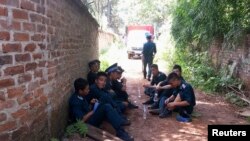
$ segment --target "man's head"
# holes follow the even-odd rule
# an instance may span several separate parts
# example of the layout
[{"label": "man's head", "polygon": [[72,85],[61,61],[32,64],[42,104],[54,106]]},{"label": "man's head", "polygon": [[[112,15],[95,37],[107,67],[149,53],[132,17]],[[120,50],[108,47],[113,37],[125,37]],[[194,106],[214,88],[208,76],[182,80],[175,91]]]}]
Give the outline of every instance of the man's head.
[{"label": "man's head", "polygon": [[158,65],[156,64],[152,64],[151,67],[151,71],[153,75],[153,76],[157,76],[159,72]]},{"label": "man's head", "polygon": [[120,79],[121,78],[124,71],[124,68],[123,70],[121,66],[118,66],[118,79]]},{"label": "man's head", "polygon": [[88,81],[82,78],[79,78],[74,81],[74,86],[75,90],[78,94],[82,96],[86,96],[89,92],[89,88]]},{"label": "man's head", "polygon": [[179,76],[182,76],[182,70],[181,66],[176,64],[175,66],[174,64],[173,71],[174,72]]},{"label": "man's head", "polygon": [[120,72],[121,71],[117,68],[119,67],[112,67],[114,68],[110,68],[108,71],[108,73],[109,79],[114,80],[120,79],[119,78],[120,74],[119,76]]},{"label": "man's head", "polygon": [[100,64],[96,61],[92,61],[88,63],[89,69],[93,72],[98,72],[100,68]]},{"label": "man's head", "polygon": [[152,35],[146,35],[146,39],[149,41],[151,41],[152,37]]},{"label": "man's head", "polygon": [[168,81],[171,86],[175,88],[179,86],[181,84],[181,80],[179,76],[177,76],[179,75],[174,72],[173,72],[169,74],[168,77]]},{"label": "man's head", "polygon": [[96,78],[95,83],[97,86],[97,87],[101,89],[105,87],[107,78],[107,74],[104,72],[98,72]]}]

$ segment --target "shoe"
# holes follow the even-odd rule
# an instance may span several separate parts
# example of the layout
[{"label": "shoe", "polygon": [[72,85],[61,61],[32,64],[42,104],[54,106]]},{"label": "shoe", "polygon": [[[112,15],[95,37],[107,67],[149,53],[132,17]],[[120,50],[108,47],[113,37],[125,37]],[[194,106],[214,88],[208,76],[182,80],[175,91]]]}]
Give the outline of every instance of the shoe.
[{"label": "shoe", "polygon": [[170,111],[164,111],[164,112],[159,114],[159,118],[166,118],[171,116],[172,114],[172,112]]},{"label": "shoe", "polygon": [[149,110],[149,113],[153,115],[159,115],[160,114],[160,110],[158,109],[152,109],[154,110]]},{"label": "shoe", "polygon": [[155,103],[153,104],[152,105],[147,108],[149,109],[153,109],[151,110],[155,109],[158,109],[160,107]]},{"label": "shoe", "polygon": [[131,109],[138,109],[138,106],[130,102],[129,101],[128,108]]},{"label": "shoe", "polygon": [[134,138],[127,133],[124,129],[120,129],[116,131],[116,136],[125,141],[134,141]]},{"label": "shoe", "polygon": [[176,120],[180,122],[191,122],[193,120],[189,117],[183,117],[179,115],[177,115]]},{"label": "shoe", "polygon": [[123,120],[123,124],[122,122],[121,126],[130,126],[131,124],[130,120]]},{"label": "shoe", "polygon": [[146,79],[149,81],[151,81],[151,79],[149,78]]},{"label": "shoe", "polygon": [[153,104],[155,102],[151,99],[149,99],[149,100],[143,103],[143,104],[148,105]]}]

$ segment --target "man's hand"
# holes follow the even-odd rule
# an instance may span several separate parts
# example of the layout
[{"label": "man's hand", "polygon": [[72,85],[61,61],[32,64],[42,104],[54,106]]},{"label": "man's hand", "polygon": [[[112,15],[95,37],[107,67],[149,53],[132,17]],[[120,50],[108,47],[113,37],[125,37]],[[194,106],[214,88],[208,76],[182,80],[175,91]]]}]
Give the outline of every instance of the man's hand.
[{"label": "man's hand", "polygon": [[150,87],[150,84],[144,84],[143,87],[146,88]]},{"label": "man's hand", "polygon": [[93,99],[89,102],[93,104],[97,102],[99,100],[95,99]]},{"label": "man's hand", "polygon": [[165,103],[166,106],[169,102],[169,98],[167,99],[166,99],[164,103]]},{"label": "man's hand", "polygon": [[167,106],[168,110],[172,110],[175,109],[176,105],[175,106],[175,102],[170,102],[172,103],[168,103]]}]

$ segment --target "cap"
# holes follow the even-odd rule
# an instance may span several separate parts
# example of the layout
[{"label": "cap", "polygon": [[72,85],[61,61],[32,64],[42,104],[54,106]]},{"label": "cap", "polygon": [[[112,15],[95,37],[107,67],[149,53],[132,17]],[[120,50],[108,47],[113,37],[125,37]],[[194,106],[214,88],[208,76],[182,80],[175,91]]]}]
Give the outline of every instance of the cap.
[{"label": "cap", "polygon": [[119,65],[116,63],[108,67],[105,71],[106,72],[107,72],[112,68],[117,67]]},{"label": "cap", "polygon": [[119,66],[117,68],[119,72],[119,73],[123,73],[124,71],[125,70],[121,68],[123,67]]},{"label": "cap", "polygon": [[99,64],[101,63],[100,60],[96,59],[92,61]]}]

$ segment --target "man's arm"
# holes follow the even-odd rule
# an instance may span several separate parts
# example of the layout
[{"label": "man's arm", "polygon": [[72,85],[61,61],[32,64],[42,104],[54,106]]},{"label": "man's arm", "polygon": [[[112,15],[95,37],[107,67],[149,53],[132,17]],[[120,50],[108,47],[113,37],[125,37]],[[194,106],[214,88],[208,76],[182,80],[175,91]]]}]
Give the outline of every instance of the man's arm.
[{"label": "man's arm", "polygon": [[157,52],[156,45],[154,43],[154,54],[158,53]]},{"label": "man's arm", "polygon": [[85,122],[92,116],[94,112],[92,111],[88,112],[85,116],[84,115],[82,120]]}]

